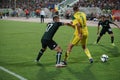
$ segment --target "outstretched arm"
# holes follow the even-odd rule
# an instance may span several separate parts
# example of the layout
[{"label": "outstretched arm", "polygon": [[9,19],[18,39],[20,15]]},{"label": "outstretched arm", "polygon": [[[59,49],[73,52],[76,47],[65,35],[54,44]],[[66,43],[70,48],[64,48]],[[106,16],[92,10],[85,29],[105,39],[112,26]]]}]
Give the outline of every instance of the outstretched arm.
[{"label": "outstretched arm", "polygon": [[116,27],[120,29],[120,28],[117,24],[113,23]]},{"label": "outstretched arm", "polygon": [[72,28],[76,28],[74,27],[76,26],[72,25],[72,21],[71,23],[64,23],[64,25],[71,26]]}]

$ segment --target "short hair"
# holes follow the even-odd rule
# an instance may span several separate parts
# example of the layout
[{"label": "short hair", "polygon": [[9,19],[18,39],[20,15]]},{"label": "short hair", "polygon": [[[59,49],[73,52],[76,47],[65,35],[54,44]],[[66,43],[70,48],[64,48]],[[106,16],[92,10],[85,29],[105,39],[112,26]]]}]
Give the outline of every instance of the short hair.
[{"label": "short hair", "polygon": [[78,6],[74,6],[73,9],[75,11],[79,9],[79,7]]},{"label": "short hair", "polygon": [[59,18],[59,16],[58,15],[54,15],[53,17],[53,21],[55,18]]}]

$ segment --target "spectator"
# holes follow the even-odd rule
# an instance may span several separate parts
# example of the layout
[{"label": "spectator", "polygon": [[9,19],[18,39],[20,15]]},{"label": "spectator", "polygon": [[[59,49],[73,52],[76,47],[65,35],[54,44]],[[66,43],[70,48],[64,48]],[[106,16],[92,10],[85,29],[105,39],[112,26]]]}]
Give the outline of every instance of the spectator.
[{"label": "spectator", "polygon": [[26,18],[28,19],[29,17],[29,10],[27,9],[25,9]]},{"label": "spectator", "polygon": [[44,23],[45,13],[46,12],[42,9],[40,13],[41,23]]}]

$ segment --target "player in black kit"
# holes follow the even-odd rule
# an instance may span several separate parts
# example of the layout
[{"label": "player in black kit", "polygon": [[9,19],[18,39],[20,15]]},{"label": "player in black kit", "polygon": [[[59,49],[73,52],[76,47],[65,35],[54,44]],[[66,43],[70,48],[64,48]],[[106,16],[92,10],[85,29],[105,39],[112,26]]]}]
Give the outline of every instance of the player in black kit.
[{"label": "player in black kit", "polygon": [[64,65],[60,64],[61,57],[62,51],[62,50],[60,46],[58,46],[58,44],[52,39],[54,35],[60,26],[67,25],[69,25],[69,23],[65,23],[59,22],[59,18],[57,15],[53,17],[53,22],[47,24],[47,27],[45,32],[43,36],[42,37],[41,41],[42,45],[42,49],[40,50],[36,59],[37,63],[38,62],[45,51],[48,46],[51,50],[53,50],[57,51],[56,58],[56,67],[61,67]]},{"label": "player in black kit", "polygon": [[[111,42],[113,46],[115,46],[114,41],[114,37],[113,32],[110,26],[110,24],[113,24],[119,28],[120,27],[116,24],[112,22],[107,19],[106,20],[106,16],[101,16],[101,19],[98,24],[98,28],[97,35],[99,34],[99,36],[98,36],[96,44],[97,44],[103,35],[107,32],[109,33],[107,34],[109,34],[111,38]],[[102,27],[100,34],[99,32],[100,24]]]}]

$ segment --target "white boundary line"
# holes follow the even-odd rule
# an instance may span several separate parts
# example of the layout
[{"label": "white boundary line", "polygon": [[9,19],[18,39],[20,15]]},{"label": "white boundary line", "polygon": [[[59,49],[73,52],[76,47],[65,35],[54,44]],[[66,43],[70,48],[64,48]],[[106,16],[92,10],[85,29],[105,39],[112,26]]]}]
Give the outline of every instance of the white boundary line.
[{"label": "white boundary line", "polygon": [[11,71],[1,66],[0,65],[0,70],[2,70],[16,77],[21,80],[27,80],[27,79]]}]

